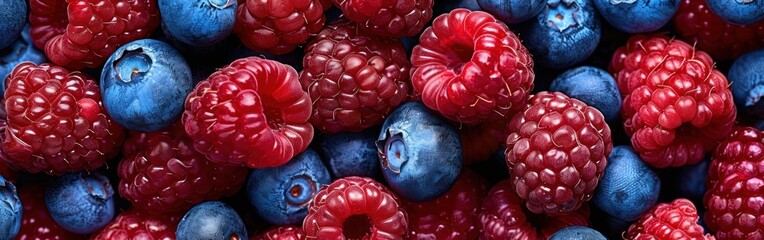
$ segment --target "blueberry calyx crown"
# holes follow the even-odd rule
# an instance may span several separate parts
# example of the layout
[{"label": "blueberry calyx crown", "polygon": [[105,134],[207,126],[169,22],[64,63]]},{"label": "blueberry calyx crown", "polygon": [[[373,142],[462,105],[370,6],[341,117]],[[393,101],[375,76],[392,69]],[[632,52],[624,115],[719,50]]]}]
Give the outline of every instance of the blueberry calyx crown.
[{"label": "blueberry calyx crown", "polygon": [[19,211],[21,205],[20,201],[17,196],[18,196],[17,191],[14,185],[0,176],[0,195],[3,203],[4,203],[15,213]]},{"label": "blueberry calyx crown", "polygon": [[90,196],[97,200],[106,201],[114,195],[114,191],[110,185],[109,179],[102,175],[96,174],[83,173],[79,175],[77,180],[82,182],[87,189]]},{"label": "blueberry calyx crown", "polygon": [[113,68],[116,73],[117,78],[123,82],[128,83],[134,80],[138,80],[148,72],[151,68],[153,61],[144,51],[141,47],[134,49],[129,49],[121,53],[116,59],[113,64]]},{"label": "blueberry calyx crown", "polygon": [[292,177],[290,180],[289,184],[284,193],[285,198],[288,205],[295,206],[302,208],[308,205],[319,188],[318,183],[309,176],[304,174],[303,174]]},{"label": "blueberry calyx crown", "polygon": [[377,141],[376,144],[380,161],[383,167],[397,174],[400,173],[403,167],[408,160],[408,154],[406,145],[403,138],[403,133],[394,129],[388,129],[385,134],[385,138]]},{"label": "blueberry calyx crown", "polygon": [[632,4],[636,2],[638,0],[610,0],[610,2],[612,5],[623,4],[621,3],[628,4]]},{"label": "blueberry calyx crown", "polygon": [[546,12],[547,21],[550,25],[557,28],[561,32],[569,28],[577,26],[579,22],[578,17],[579,5],[573,0],[551,0],[547,2],[547,14]]},{"label": "blueberry calyx crown", "polygon": [[236,0],[207,0],[210,5],[217,9],[224,9],[228,7],[233,6]]}]

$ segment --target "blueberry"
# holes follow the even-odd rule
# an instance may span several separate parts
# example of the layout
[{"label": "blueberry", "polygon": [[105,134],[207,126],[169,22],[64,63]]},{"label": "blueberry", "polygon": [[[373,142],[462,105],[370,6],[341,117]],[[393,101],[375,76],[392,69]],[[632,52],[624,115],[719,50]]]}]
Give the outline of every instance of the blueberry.
[{"label": "blueberry", "polygon": [[1,174],[0,177],[0,239],[13,239],[18,234],[22,221],[22,215],[23,209],[15,186],[11,182],[6,180]]},{"label": "blueberry", "polygon": [[244,223],[238,214],[230,207],[224,203],[217,201],[209,201],[198,204],[188,211],[181,220],[176,231],[176,236],[178,240],[200,240],[223,239],[238,239],[240,240],[249,239]]},{"label": "blueberry", "polygon": [[599,232],[591,228],[580,226],[571,226],[562,229],[558,231],[550,237],[550,240],[606,240],[607,238]]},{"label": "blueberry", "polygon": [[310,148],[296,156],[285,164],[278,167],[254,169],[250,172],[247,182],[247,191],[251,205],[262,218],[275,225],[285,225],[300,224],[307,213],[307,206],[321,187],[331,183],[331,178],[329,172],[315,151]]},{"label": "blueberry", "polygon": [[119,124],[131,130],[146,132],[153,132],[167,127],[178,120],[182,112],[186,97],[194,87],[192,78],[191,69],[179,52],[169,45],[161,41],[150,39],[143,39],[126,44],[115,51],[106,62],[103,68],[100,87],[105,108],[111,117]]},{"label": "blueberry", "polygon": [[618,116],[620,112],[622,100],[615,79],[607,72],[598,68],[587,66],[583,66],[577,68],[571,69],[561,74],[551,83],[550,90],[564,93],[569,96],[580,100],[597,109],[603,114],[607,121],[613,123]]},{"label": "blueberry", "polygon": [[601,38],[601,24],[591,0],[548,0],[545,9],[532,20],[528,24],[522,35],[526,46],[533,55],[535,61],[544,67],[556,69],[564,69],[581,62],[590,56],[596,48]]},{"label": "blueberry", "polygon": [[643,162],[630,146],[618,146],[613,149],[608,161],[605,172],[598,185],[593,198],[594,204],[605,212],[614,217],[626,221],[631,221],[635,220],[650,209],[657,202],[660,191],[660,180],[654,171]]},{"label": "blueberry", "polygon": [[740,25],[747,25],[752,24],[764,18],[764,3],[760,0],[707,0],[708,8],[722,19],[728,22]]},{"label": "blueberry", "polygon": [[375,143],[379,130],[372,128],[357,133],[347,132],[323,135],[320,140],[318,146],[318,150],[326,164],[330,172],[334,178],[341,178],[351,176],[357,176],[375,178],[381,176],[381,171]]},{"label": "blueberry", "polygon": [[480,6],[482,10],[492,14],[502,21],[508,24],[517,24],[529,20],[540,13],[545,7],[545,1],[541,0],[477,0],[478,5]]},{"label": "blueberry", "polygon": [[376,143],[378,153],[384,176],[391,188],[402,198],[409,201],[427,201],[441,196],[452,186],[461,170],[462,166],[462,149],[459,136],[451,124],[425,107],[421,102],[408,102],[401,105],[392,112],[385,121]]},{"label": "blueberry", "polygon": [[676,181],[674,182],[677,186],[679,196],[689,199],[696,203],[702,203],[702,199],[706,191],[705,184],[706,177],[708,173],[710,164],[710,159],[706,159],[698,163],[681,167],[679,170]]},{"label": "blueberry", "polygon": [[463,8],[468,9],[472,11],[476,11],[481,10],[478,0],[440,0],[438,1],[434,1],[433,10],[433,19],[441,14],[448,13],[453,10],[459,8]]},{"label": "blueberry", "polygon": [[5,81],[4,80],[18,64],[25,61],[32,62],[36,64],[41,64],[47,60],[43,52],[35,47],[30,36],[30,25],[27,24],[21,33],[21,37],[19,38],[8,47],[0,50],[0,97],[4,96],[5,86],[4,87]]},{"label": "blueberry", "polygon": [[92,173],[79,172],[72,173],[52,179],[45,190],[45,202],[54,221],[63,228],[71,232],[82,234],[89,234],[101,228],[110,222],[115,213],[114,200],[114,191],[107,177],[97,172]]},{"label": "blueberry", "polygon": [[679,7],[680,0],[594,0],[596,7],[606,21],[619,30],[630,33],[642,33],[654,31],[659,29],[668,22],[677,11]]},{"label": "blueberry", "polygon": [[25,0],[0,0],[0,17],[0,49],[6,48],[18,39],[25,25],[27,16],[27,5]]},{"label": "blueberry", "polygon": [[760,118],[764,118],[764,101],[762,101],[762,95],[764,95],[764,74],[762,74],[761,69],[764,69],[764,49],[747,53],[737,58],[730,67],[727,77],[730,82],[734,101],[738,108]]},{"label": "blueberry", "polygon": [[199,47],[204,46],[209,46],[221,41],[232,33],[236,17],[236,11],[238,4],[236,0],[158,0],[158,6],[160,11],[163,29],[179,41],[186,44]]}]

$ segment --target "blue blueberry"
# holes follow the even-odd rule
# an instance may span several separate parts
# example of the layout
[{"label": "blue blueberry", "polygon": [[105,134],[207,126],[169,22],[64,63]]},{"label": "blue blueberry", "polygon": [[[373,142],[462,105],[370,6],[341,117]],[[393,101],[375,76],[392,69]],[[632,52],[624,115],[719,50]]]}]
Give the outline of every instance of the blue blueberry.
[{"label": "blue blueberry", "polygon": [[532,18],[540,13],[544,9],[546,1],[542,0],[477,0],[478,5],[482,8],[482,10],[492,14],[502,21],[508,24],[515,24],[523,22]]},{"label": "blue blueberry", "polygon": [[613,122],[618,116],[620,112],[622,100],[615,79],[607,72],[599,68],[587,66],[583,66],[577,68],[571,69],[561,74],[551,83],[550,90],[564,93],[569,96],[578,99],[599,110],[604,116],[608,122]]},{"label": "blue blueberry", "polygon": [[432,112],[420,102],[408,102],[399,106],[388,116],[383,125],[376,144],[384,176],[392,190],[405,200],[421,202],[434,199],[442,195],[452,186],[461,170],[462,166],[462,149],[459,135],[449,122]]},{"label": "blue blueberry", "polygon": [[18,64],[25,61],[32,62],[36,64],[40,64],[47,61],[44,52],[35,47],[30,36],[30,25],[27,24],[21,33],[21,37],[19,38],[8,47],[0,50],[0,98],[4,95],[5,87],[5,81],[4,80]]},{"label": "blue blueberry", "polygon": [[221,41],[232,33],[236,17],[236,11],[238,4],[236,0],[159,0],[158,3],[159,10],[162,17],[162,27],[171,34],[173,38],[192,46],[209,46]]},{"label": "blue blueberry", "polygon": [[110,184],[108,178],[101,174],[96,172],[92,173],[78,172],[54,178],[49,183],[45,191],[45,202],[54,221],[63,228],[71,232],[82,234],[89,234],[101,228],[110,222],[115,213],[114,200],[114,190]]},{"label": "blue blueberry", "polygon": [[198,240],[221,239],[249,239],[244,223],[238,214],[230,207],[224,203],[217,201],[209,201],[198,204],[188,211],[181,220],[176,231],[176,236],[178,240]]},{"label": "blue blueberry", "polygon": [[433,10],[433,19],[441,14],[448,13],[453,10],[459,8],[464,8],[469,10],[474,11],[482,10],[477,0],[440,0],[438,1],[434,1]]},{"label": "blue blueberry", "polygon": [[11,182],[6,180],[1,174],[0,176],[0,239],[13,239],[17,235],[21,225],[23,209],[15,186]]},{"label": "blue blueberry", "polygon": [[25,0],[0,0],[0,17],[0,49],[6,48],[18,39],[25,25],[27,16],[27,5]]},{"label": "blue blueberry", "polygon": [[346,132],[322,135],[317,148],[330,172],[334,178],[341,178],[349,176],[358,176],[374,178],[381,176],[381,171],[375,143],[377,139],[378,129],[371,128],[358,133]]},{"label": "blue blueberry", "polygon": [[288,225],[301,224],[303,219],[307,214],[307,206],[321,187],[330,184],[332,180],[328,171],[316,152],[310,148],[296,156],[287,163],[279,167],[254,169],[250,172],[247,182],[247,192],[250,199],[250,203],[260,217],[275,225]]},{"label": "blue blueberry", "polygon": [[764,2],[760,0],[707,0],[708,8],[725,21],[741,25],[748,25],[756,22],[764,18]]},{"label": "blue blueberry", "polygon": [[705,184],[706,177],[708,173],[710,164],[710,159],[706,158],[706,159],[698,163],[681,167],[679,170],[676,181],[674,182],[677,186],[679,196],[689,199],[697,203],[702,203],[702,199],[706,191]]},{"label": "blue blueberry", "polygon": [[545,9],[532,20],[528,24],[522,34],[525,45],[533,55],[535,62],[544,67],[556,69],[564,69],[583,61],[593,53],[601,39],[601,24],[591,0],[548,0]]},{"label": "blue blueberry", "polygon": [[657,30],[670,21],[671,17],[675,14],[679,7],[680,0],[593,0],[597,8],[607,22],[619,30],[628,33],[643,33]]},{"label": "blue blueberry", "polygon": [[618,146],[613,149],[608,161],[605,172],[598,185],[593,196],[593,200],[594,204],[608,214],[616,218],[626,221],[633,221],[640,217],[643,213],[647,211],[657,202],[660,191],[660,180],[654,171],[640,159],[638,155],[628,146]]},{"label": "blue blueberry", "polygon": [[177,50],[163,42],[151,39],[143,39],[126,44],[115,51],[106,62],[103,68],[100,87],[105,108],[112,118],[121,125],[131,130],[146,132],[151,132],[166,128],[178,120],[183,110],[184,101],[194,86],[190,67]]},{"label": "blue blueberry", "polygon": [[730,82],[734,101],[738,108],[756,116],[760,118],[764,118],[764,101],[762,101],[762,95],[764,95],[764,74],[762,74],[761,69],[764,69],[764,49],[759,49],[745,54],[737,58],[730,67],[727,77]]},{"label": "blue blueberry", "polygon": [[580,226],[571,226],[562,229],[558,231],[553,235],[551,236],[549,240],[607,240],[607,238],[599,232],[591,228]]}]

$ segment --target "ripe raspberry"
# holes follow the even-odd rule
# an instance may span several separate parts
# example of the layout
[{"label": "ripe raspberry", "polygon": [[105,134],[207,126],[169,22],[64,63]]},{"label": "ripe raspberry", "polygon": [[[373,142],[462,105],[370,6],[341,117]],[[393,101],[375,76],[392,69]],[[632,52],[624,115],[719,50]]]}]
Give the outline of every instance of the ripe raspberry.
[{"label": "ripe raspberry", "polygon": [[728,23],[723,20],[710,10],[705,0],[682,0],[679,8],[673,19],[673,25],[679,37],[688,42],[693,43],[701,50],[706,52],[718,61],[732,60],[745,53],[754,50],[764,47],[764,21],[760,21],[749,25],[740,25]]},{"label": "ripe raspberry", "polygon": [[511,178],[518,194],[525,202],[526,207],[532,212],[550,215],[574,211],[583,205],[590,199],[605,169],[608,157],[613,148],[610,129],[599,111],[576,99],[571,98],[559,92],[540,92],[529,99],[529,107],[522,113],[516,115],[508,125],[508,130],[511,134],[507,137],[505,154]]},{"label": "ripe raspberry", "polygon": [[494,121],[474,126],[464,125],[455,127],[460,135],[463,151],[463,160],[466,166],[489,159],[491,155],[497,152],[507,137],[506,128],[506,121]]},{"label": "ripe raspberry", "polygon": [[356,24],[345,21],[339,21],[322,30],[306,49],[306,54],[303,61],[305,68],[300,74],[300,81],[304,89],[309,95],[314,105],[311,122],[317,128],[328,133],[334,133],[342,131],[359,131],[378,124],[396,107],[408,99],[410,64],[400,40],[389,38],[381,38],[371,37],[357,31]]},{"label": "ripe raspberry", "polygon": [[18,240],[72,240],[87,239],[84,236],[69,232],[60,227],[51,217],[44,200],[45,184],[30,184],[19,188],[19,198],[22,203],[23,210],[21,227],[15,239]]},{"label": "ripe raspberry", "polygon": [[398,199],[391,191],[381,184],[369,178],[357,177],[345,177],[337,180],[321,189],[310,204],[308,213],[303,223],[303,229],[306,234],[306,239],[361,239],[365,240],[376,239],[401,239],[406,232],[408,227],[407,216]]},{"label": "ripe raspberry", "polygon": [[638,35],[630,38],[625,46],[618,49],[615,53],[609,68],[616,78],[623,100],[621,113],[624,120],[624,127],[631,140],[632,145],[646,163],[657,168],[676,167],[699,162],[705,153],[713,149],[718,141],[730,132],[736,116],[736,111],[728,81],[721,73],[713,68],[714,64],[712,60],[705,52],[697,51],[687,43],[662,36],[652,36]]},{"label": "ripe raspberry", "polygon": [[305,239],[305,234],[300,227],[292,226],[282,226],[276,227],[271,229],[266,232],[256,236],[251,237],[251,240],[300,240]]},{"label": "ripe raspberry", "polygon": [[466,169],[461,174],[453,186],[447,193],[436,199],[431,201],[416,203],[411,203],[405,202],[404,207],[409,215],[410,223],[407,239],[475,239],[478,237],[480,224],[478,216],[482,202],[487,193],[487,184],[481,176],[470,170]]},{"label": "ripe raspberry", "polygon": [[80,72],[68,70],[58,66],[48,64],[36,65],[26,61],[16,66],[6,80],[5,105],[8,114],[7,125],[1,146],[6,156],[5,162],[11,167],[33,173],[42,172],[58,175],[83,170],[95,170],[117,154],[123,140],[124,130],[109,117],[101,104],[99,88],[91,78]]},{"label": "ripe raspberry", "polygon": [[548,239],[559,230],[571,226],[588,226],[589,212],[588,205],[584,205],[576,211],[565,214],[552,217],[527,213],[525,208],[521,205],[521,200],[515,192],[511,180],[504,180],[496,185],[492,188],[483,202],[479,216],[482,228],[480,238],[482,240],[505,239],[527,239],[531,240],[540,239]]},{"label": "ripe raspberry", "polygon": [[764,198],[764,150],[764,133],[754,128],[747,127],[735,129],[728,138],[719,144],[714,153],[706,180],[707,191],[704,197],[704,204],[707,209],[704,219],[709,229],[720,239],[764,239],[764,207]]},{"label": "ripe raspberry", "polygon": [[236,166],[223,166],[208,160],[194,149],[181,124],[175,124],[165,131],[154,133],[145,133],[131,132],[129,137],[125,144],[124,156],[119,165],[118,171],[120,179],[119,188],[120,195],[131,202],[135,208],[152,213],[165,213],[184,212],[200,202],[217,199],[235,194],[243,186],[247,173],[247,168]]},{"label": "ripe raspberry", "polygon": [[292,67],[277,62],[256,57],[249,57],[237,60],[214,73],[206,80],[200,82],[187,98],[182,119],[187,133],[194,142],[195,149],[207,156],[210,160],[221,164],[243,166],[255,168],[272,167],[284,164],[297,154],[305,150],[313,137],[313,128],[308,122],[311,112],[311,102],[307,94],[301,89],[297,73]]},{"label": "ripe raspberry", "polygon": [[411,58],[413,67],[411,79],[413,88],[427,106],[438,111],[444,116],[454,121],[467,124],[474,124],[509,118],[524,107],[529,93],[533,88],[534,75],[532,58],[515,34],[510,31],[507,26],[485,12],[456,9],[435,19],[432,27],[427,28],[420,37],[420,44],[414,47]]},{"label": "ripe raspberry", "polygon": [[626,234],[625,239],[641,240],[664,239],[706,239],[711,240],[715,238],[709,234],[704,235],[702,226],[697,223],[699,217],[696,209],[692,202],[686,199],[677,199],[670,203],[662,203],[658,204],[651,210],[630,226]]},{"label": "ripe raspberry", "polygon": [[106,226],[91,236],[91,240],[129,239],[144,239],[167,240],[174,240],[177,226],[182,216],[180,215],[173,215],[169,216],[163,215],[152,215],[131,209],[120,214]]},{"label": "ripe raspberry", "polygon": [[31,0],[29,21],[31,25],[30,33],[36,47],[44,49],[48,59],[55,64],[74,69],[101,67],[107,58],[120,46],[129,42],[149,36],[160,23],[159,12],[155,0]]},{"label": "ripe raspberry", "polygon": [[279,55],[291,52],[299,45],[306,43],[311,35],[320,31],[324,26],[326,19],[321,0],[248,0],[238,6],[236,17],[236,23],[234,27],[234,33],[238,35],[244,45],[249,48],[258,51],[266,51]]},{"label": "ripe raspberry", "polygon": [[380,0],[376,1],[358,0],[333,0],[334,4],[343,12],[344,16],[353,21],[359,23],[360,29],[375,35],[385,37],[395,37],[414,36],[418,35],[433,16],[433,0]]}]

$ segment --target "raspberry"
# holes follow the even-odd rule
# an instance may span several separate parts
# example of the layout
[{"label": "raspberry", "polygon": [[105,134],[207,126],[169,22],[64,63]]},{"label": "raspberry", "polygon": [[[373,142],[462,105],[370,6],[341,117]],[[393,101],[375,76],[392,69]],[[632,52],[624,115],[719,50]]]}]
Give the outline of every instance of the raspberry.
[{"label": "raspberry", "polygon": [[68,70],[58,66],[47,64],[36,65],[29,62],[18,64],[6,80],[5,105],[8,114],[7,125],[1,146],[6,156],[5,162],[11,167],[33,173],[42,172],[58,175],[83,170],[95,170],[118,153],[123,140],[124,130],[109,117],[101,104],[99,88],[91,78],[80,72]]},{"label": "raspberry", "polygon": [[416,203],[405,203],[404,207],[409,215],[410,223],[407,239],[477,239],[479,232],[479,223],[478,214],[483,200],[487,192],[487,184],[481,176],[468,169],[463,171],[453,186],[447,193],[436,199],[431,201]]},{"label": "raspberry", "polygon": [[30,6],[31,10],[29,20],[31,27],[30,33],[36,47],[44,49],[48,59],[55,64],[74,69],[101,67],[107,58],[118,48],[122,45],[135,40],[148,37],[160,23],[159,12],[155,0],[30,0]]},{"label": "raspberry", "polygon": [[510,31],[507,26],[485,12],[456,9],[435,19],[432,27],[427,28],[420,37],[420,44],[414,47],[411,58],[413,67],[411,79],[413,88],[427,106],[439,112],[449,119],[460,123],[474,124],[509,118],[524,107],[530,92],[533,88],[533,62],[531,56],[515,34]]},{"label": "raspberry", "polygon": [[311,112],[311,101],[307,94],[301,89],[297,73],[292,67],[277,62],[256,57],[249,57],[237,60],[214,73],[206,80],[200,82],[187,98],[182,119],[189,137],[193,140],[195,149],[208,157],[210,161],[229,165],[248,166],[253,168],[272,167],[284,164],[297,154],[305,150],[313,137],[313,128],[308,122]]},{"label": "raspberry", "polygon": [[500,148],[507,136],[506,129],[506,121],[494,121],[474,126],[464,125],[455,127],[459,133],[463,152],[463,160],[465,165],[469,165],[486,160]]},{"label": "raspberry", "polygon": [[747,127],[735,129],[724,141],[719,144],[714,153],[706,180],[707,190],[704,197],[704,204],[707,209],[704,219],[708,227],[718,239],[764,239],[764,212],[764,198],[764,150],[764,133],[754,128]]},{"label": "raspberry", "polygon": [[677,199],[670,203],[662,203],[658,204],[651,210],[630,226],[626,234],[625,239],[641,240],[664,239],[706,239],[711,240],[715,238],[709,234],[703,235],[703,229],[697,222],[699,218],[698,213],[692,202],[686,199]]},{"label": "raspberry", "polygon": [[511,178],[518,194],[525,202],[526,207],[532,212],[551,215],[574,211],[583,205],[589,200],[605,170],[608,157],[613,148],[610,129],[599,111],[576,99],[571,98],[559,92],[541,92],[531,97],[527,109],[513,118],[508,126],[509,135],[506,141],[507,149],[505,155]]},{"label": "raspberry", "polygon": [[250,240],[300,240],[305,239],[305,235],[301,228],[294,226],[279,226],[281,227],[276,227],[269,230],[268,231],[257,236],[253,236]]},{"label": "raspberry", "polygon": [[246,2],[239,5],[236,15],[236,23],[234,27],[234,33],[238,35],[244,45],[249,48],[258,51],[266,51],[279,55],[292,52],[297,46],[306,43],[311,35],[320,31],[324,26],[326,19],[321,0],[246,0]]},{"label": "raspberry", "polygon": [[706,52],[718,61],[732,60],[745,53],[754,50],[764,47],[764,21],[760,21],[749,25],[740,25],[728,23],[723,20],[710,10],[705,0],[682,0],[678,11],[673,18],[673,25],[679,37],[688,42],[693,43],[700,49]]},{"label": "raspberry", "polygon": [[310,204],[308,213],[303,223],[303,229],[306,234],[306,239],[361,239],[365,240],[378,239],[401,239],[408,227],[407,216],[398,199],[388,188],[369,178],[357,177],[345,177],[337,180],[321,189]]},{"label": "raspberry", "polygon": [[713,149],[718,141],[730,132],[736,116],[736,111],[728,81],[718,70],[713,69],[714,64],[708,54],[698,51],[684,42],[661,36],[652,36],[638,35],[630,38],[626,45],[616,51],[609,68],[616,78],[623,101],[621,113],[624,120],[624,129],[631,139],[632,145],[646,163],[657,168],[676,167],[699,162],[705,153]]},{"label": "raspberry", "polygon": [[375,1],[359,0],[333,0],[334,4],[343,12],[344,16],[351,20],[358,23],[361,30],[365,31],[378,36],[389,37],[396,37],[415,36],[422,31],[425,25],[429,22],[433,15],[433,0],[379,0]]},{"label": "raspberry", "polygon": [[410,63],[401,42],[396,39],[371,37],[357,31],[356,24],[345,21],[339,21],[322,30],[306,49],[306,54],[303,61],[305,68],[300,74],[300,81],[305,91],[309,94],[314,106],[311,122],[316,128],[328,133],[334,133],[342,131],[359,131],[378,124],[397,106],[408,99]]},{"label": "raspberry", "polygon": [[495,185],[489,192],[482,205],[479,216],[482,228],[480,240],[505,239],[548,239],[559,230],[571,226],[588,226],[589,212],[588,205],[584,205],[576,211],[565,214],[552,217],[541,215],[527,214],[521,203],[521,200],[513,189],[512,181],[505,180]]},{"label": "raspberry", "polygon": [[22,203],[23,208],[22,221],[21,227],[15,239],[20,240],[72,240],[87,239],[84,236],[69,232],[60,227],[51,217],[44,200],[45,184],[30,184],[19,188],[19,198]]},{"label": "raspberry", "polygon": [[142,213],[134,210],[129,210],[120,214],[108,225],[91,236],[91,240],[129,239],[145,239],[168,240],[174,240],[177,226],[182,216],[178,215],[167,216],[161,215],[151,215],[146,213]]},{"label": "raspberry", "polygon": [[186,135],[181,124],[175,124],[165,131],[154,133],[144,133],[132,132],[125,144],[124,156],[119,165],[118,171],[120,179],[119,188],[120,195],[131,202],[135,208],[152,213],[163,213],[184,212],[199,203],[208,200],[214,200],[235,194],[243,185],[248,171],[246,167],[230,166],[223,166],[207,160],[204,156],[193,149],[192,143]]}]

